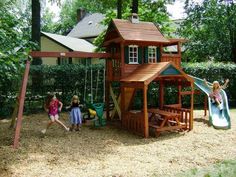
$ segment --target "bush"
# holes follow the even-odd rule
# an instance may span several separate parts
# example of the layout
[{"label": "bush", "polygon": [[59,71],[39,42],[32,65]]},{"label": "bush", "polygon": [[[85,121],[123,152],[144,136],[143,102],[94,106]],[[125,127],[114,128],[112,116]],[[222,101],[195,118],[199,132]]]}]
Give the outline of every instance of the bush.
[{"label": "bush", "polygon": [[[222,85],[224,83],[225,79],[227,79],[228,78],[230,80],[228,88],[225,90],[227,94],[229,101],[232,102],[236,100],[236,91],[235,93],[236,87],[236,64],[230,63],[226,63],[218,62],[220,63],[207,62],[203,62],[201,63],[184,63],[182,64],[183,70],[188,74],[196,77],[203,78],[201,79],[206,78],[207,80],[208,81],[212,83],[215,80],[219,81]],[[197,101],[201,101],[203,100],[199,100]],[[199,98],[198,95],[197,98]]]}]

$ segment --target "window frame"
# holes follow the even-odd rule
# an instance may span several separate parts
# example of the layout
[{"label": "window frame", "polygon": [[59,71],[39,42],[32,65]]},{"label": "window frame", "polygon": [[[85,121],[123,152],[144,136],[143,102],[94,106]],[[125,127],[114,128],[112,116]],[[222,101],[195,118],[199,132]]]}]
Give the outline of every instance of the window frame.
[{"label": "window frame", "polygon": [[[157,63],[157,47],[155,46],[148,46],[148,63]],[[151,52],[150,54],[150,49],[152,49],[152,54]],[[151,56],[149,55],[151,54]]]},{"label": "window frame", "polygon": [[[139,64],[139,54],[138,49],[139,51],[138,45],[129,45],[128,48],[128,54],[129,60],[129,64]],[[130,55],[132,51],[133,55],[132,56]],[[136,50],[134,53],[134,48],[136,48]],[[134,57],[134,55],[136,52],[136,57]],[[131,52],[131,47],[133,49]],[[136,62],[133,61],[136,59]],[[132,62],[131,60],[132,58]]]}]

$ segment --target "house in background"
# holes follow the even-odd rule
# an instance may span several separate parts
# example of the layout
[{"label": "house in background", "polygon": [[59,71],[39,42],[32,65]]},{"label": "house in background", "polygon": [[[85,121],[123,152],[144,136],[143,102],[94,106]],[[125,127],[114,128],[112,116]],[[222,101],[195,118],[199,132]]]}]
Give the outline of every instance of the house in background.
[{"label": "house in background", "polygon": [[84,39],[92,43],[97,36],[107,29],[108,28],[100,23],[105,19],[105,15],[100,13],[88,14],[84,14],[85,12],[80,9],[79,9],[77,13],[78,18],[78,22],[76,26],[69,32],[67,36],[73,37],[76,38]]},{"label": "house in background", "polygon": [[[93,52],[96,48],[94,45],[83,39],[73,38],[75,37],[66,36],[55,34],[43,32],[41,32],[41,51],[48,52],[63,52],[76,51],[89,52]],[[43,65],[44,64],[52,65],[71,64],[91,64],[89,63],[93,64],[99,63],[102,61],[98,59],[96,60],[92,60],[92,63],[91,63],[91,59],[87,59],[69,58],[57,58],[56,60],[51,58],[42,58]]]}]

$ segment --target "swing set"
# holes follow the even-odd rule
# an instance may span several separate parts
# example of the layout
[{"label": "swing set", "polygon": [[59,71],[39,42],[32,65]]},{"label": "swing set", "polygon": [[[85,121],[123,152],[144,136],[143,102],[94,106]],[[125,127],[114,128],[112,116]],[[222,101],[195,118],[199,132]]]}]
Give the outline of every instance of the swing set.
[{"label": "swing set", "polygon": [[[68,57],[74,58],[78,58],[82,59],[86,58],[97,59],[97,58],[102,59],[108,59],[112,57],[113,56],[109,53],[101,53],[81,52],[76,51],[70,52],[48,52],[32,51],[29,55],[30,57],[35,58],[39,58],[43,57],[52,59],[55,58],[70,58]],[[30,62],[29,58],[26,62],[25,70],[24,73],[20,90],[19,98],[19,102],[17,118],[16,127],[14,136],[13,147],[15,149],[19,147],[20,133],[22,125],[22,121],[24,105],[26,93],[28,79],[29,75],[30,66]],[[99,124],[104,125],[104,122],[102,122],[102,117],[100,112],[98,111],[97,114],[99,116],[99,120],[94,124],[98,126]],[[95,103],[94,107],[95,111],[100,110],[101,109],[101,105],[96,105]],[[92,94],[92,76],[91,78],[91,88],[90,90]],[[97,96],[97,88],[96,90],[95,99]],[[84,95],[86,94],[86,89],[88,88],[85,88]],[[91,102],[93,103],[93,98],[92,96]],[[87,79],[85,79],[85,82],[87,82]],[[98,81],[97,79],[97,83],[98,85]],[[104,72],[105,74],[105,69]],[[103,106],[102,109],[103,111]]]}]

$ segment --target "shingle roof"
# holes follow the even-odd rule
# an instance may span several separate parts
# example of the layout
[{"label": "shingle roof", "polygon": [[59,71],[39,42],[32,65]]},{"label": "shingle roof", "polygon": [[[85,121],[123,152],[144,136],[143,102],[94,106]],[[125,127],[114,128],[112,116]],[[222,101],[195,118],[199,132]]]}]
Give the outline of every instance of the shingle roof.
[{"label": "shingle roof", "polygon": [[105,17],[105,15],[99,13],[95,13],[93,14],[89,14],[87,15],[79,22],[77,24],[71,31],[67,36],[69,36],[79,38],[85,38],[96,37],[105,30],[106,30],[107,27],[101,24],[101,22]]},{"label": "shingle roof", "polygon": [[169,68],[173,69],[177,71],[178,75],[183,75],[187,80],[192,81],[192,79],[188,76],[181,70],[177,68],[169,62],[159,62],[161,63],[149,64],[142,64],[129,75],[126,77],[121,79],[121,82],[140,82],[145,84],[146,86],[160,75],[167,69]]},{"label": "shingle roof", "polygon": [[65,47],[74,51],[92,52],[97,48],[92,44],[83,39],[74,38],[72,37],[66,36],[55,34],[43,32],[41,32],[41,34],[55,41],[61,45]]},{"label": "shingle roof", "polygon": [[114,23],[119,33],[124,40],[129,41],[142,41],[153,42],[168,43],[169,41],[169,40],[165,38],[156,26],[151,22],[144,22],[140,21],[139,23],[132,23],[128,20],[113,19],[113,23]]}]

